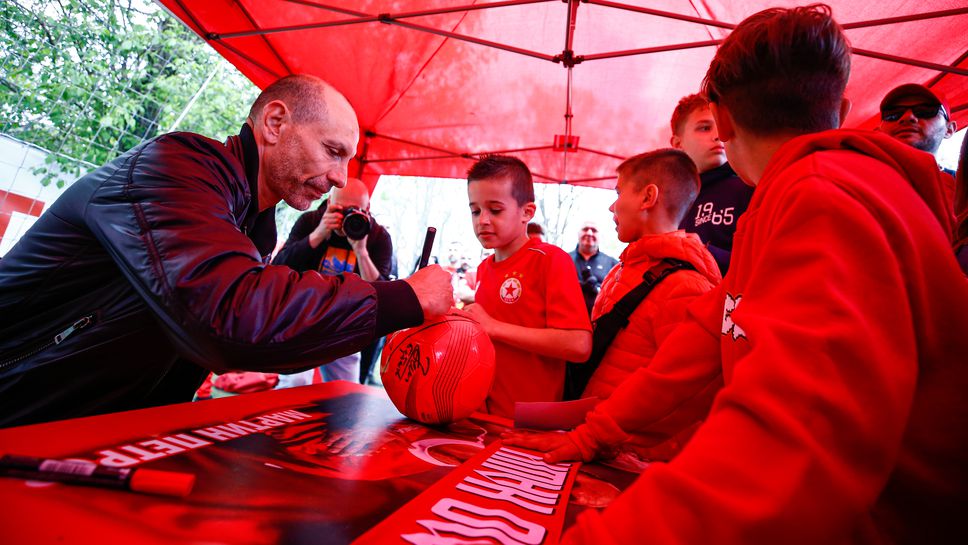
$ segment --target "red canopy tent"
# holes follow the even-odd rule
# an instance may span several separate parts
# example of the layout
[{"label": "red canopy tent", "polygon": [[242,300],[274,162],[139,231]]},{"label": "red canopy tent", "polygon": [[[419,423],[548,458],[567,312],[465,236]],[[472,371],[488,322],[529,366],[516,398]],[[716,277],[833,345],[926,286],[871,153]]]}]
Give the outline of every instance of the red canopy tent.
[{"label": "red canopy tent", "polygon": [[[289,73],[310,73],[324,78],[343,92],[358,111],[362,137],[353,173],[373,184],[379,174],[462,177],[473,159],[484,152],[511,152],[528,162],[539,181],[613,187],[615,167],[622,158],[669,144],[669,115],[680,97],[697,91],[717,45],[743,18],[769,6],[798,4],[749,0],[647,1],[514,0],[489,2],[466,0],[367,0],[334,4],[312,0],[159,0],[167,8],[261,88]],[[963,0],[886,0],[879,2],[829,0],[835,17],[845,27],[854,48],[853,69],[847,93],[854,105],[845,125],[873,127],[880,98],[898,83],[919,82],[946,93],[960,126],[968,120],[968,12]]]}]

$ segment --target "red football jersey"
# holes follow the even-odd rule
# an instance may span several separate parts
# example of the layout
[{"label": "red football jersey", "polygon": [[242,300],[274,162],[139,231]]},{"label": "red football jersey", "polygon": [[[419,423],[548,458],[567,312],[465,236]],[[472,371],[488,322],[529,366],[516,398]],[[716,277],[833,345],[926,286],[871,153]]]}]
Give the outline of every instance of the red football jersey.
[{"label": "red football jersey", "polygon": [[[474,300],[495,319],[524,327],[565,329],[590,331],[591,327],[573,262],[569,255],[556,246],[532,239],[506,260],[497,263],[492,255],[482,262],[478,269],[479,286]],[[485,404],[487,412],[513,418],[514,401],[558,401],[562,399],[565,371],[565,360],[538,355],[495,340],[496,368],[494,383]]]}]

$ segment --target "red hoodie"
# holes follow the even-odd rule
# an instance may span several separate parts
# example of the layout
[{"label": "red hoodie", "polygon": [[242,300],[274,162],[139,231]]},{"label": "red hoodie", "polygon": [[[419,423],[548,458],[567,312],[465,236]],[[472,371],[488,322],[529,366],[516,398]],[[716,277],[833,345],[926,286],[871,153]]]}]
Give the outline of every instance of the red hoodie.
[{"label": "red hoodie", "polygon": [[[629,244],[621,256],[620,264],[610,271],[603,282],[592,313],[593,320],[609,311],[623,297],[642,282],[643,274],[666,258],[683,260],[693,265],[697,271],[681,271],[671,275],[656,286],[629,317],[629,324],[618,332],[584,391],[583,397],[595,397],[605,399],[638,368],[648,366],[658,347],[685,317],[687,307],[697,297],[707,292],[721,280],[719,268],[712,254],[705,248],[697,235],[680,230],[670,233],[647,235]],[[696,427],[691,426],[664,442],[665,437],[634,437],[628,444],[643,458],[665,460],[677,453]],[[683,417],[697,424],[706,416],[714,389],[706,396],[700,396],[693,402],[684,405],[677,410],[691,412],[692,416]]]},{"label": "red hoodie", "polygon": [[721,285],[691,305],[688,320],[668,337],[649,367],[637,371],[572,434],[586,456],[636,430],[666,431],[678,429],[674,408],[719,379],[724,383],[706,420],[683,451],[669,464],[654,464],[603,513],[586,512],[566,536],[568,543],[611,543],[782,544],[967,542],[964,522],[968,496],[968,285],[950,252],[951,214],[933,158],[876,132],[837,130],[794,138],[773,156],[737,229],[729,272]]}]

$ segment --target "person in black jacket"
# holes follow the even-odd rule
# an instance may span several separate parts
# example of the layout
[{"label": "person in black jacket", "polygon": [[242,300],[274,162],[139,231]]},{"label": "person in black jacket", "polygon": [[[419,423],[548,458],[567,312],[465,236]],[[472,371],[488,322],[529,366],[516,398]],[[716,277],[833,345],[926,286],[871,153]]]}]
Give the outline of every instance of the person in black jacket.
[{"label": "person in black jacket", "polygon": [[[389,280],[391,270],[393,249],[390,234],[369,213],[370,206],[368,190],[361,180],[349,178],[345,187],[334,189],[329,197],[315,210],[303,213],[295,222],[287,240],[272,262],[287,265],[297,271],[315,270],[325,274],[335,275],[353,271],[366,281]],[[351,238],[342,228],[344,212],[351,209],[366,217],[370,230],[360,238]]]},{"label": "person in black jacket", "polygon": [[377,337],[447,311],[454,300],[448,274],[438,267],[426,267],[404,281],[366,282],[354,275],[328,276],[265,264],[273,246],[272,210],[281,199],[301,211],[332,188],[345,185],[348,162],[355,152],[359,131],[355,113],[346,98],[318,77],[288,75],[265,89],[252,106],[240,133],[223,143],[190,133],[168,133],[142,144],[78,180],[37,221],[0,262],[0,426],[24,424],[189,400],[208,370],[298,371],[359,350]]},{"label": "person in black jacket", "polygon": [[592,221],[586,221],[582,223],[579,235],[579,241],[575,249],[569,253],[575,265],[588,314],[590,317],[596,299],[601,288],[601,285],[609,271],[617,264],[618,260],[600,251],[598,240],[598,228],[596,223]]},{"label": "person in black jacket", "polygon": [[[303,213],[294,224],[287,241],[272,263],[287,265],[297,271],[315,270],[325,275],[337,275],[349,272],[357,274],[365,281],[388,280],[391,271],[393,250],[391,236],[369,213],[370,205],[369,192],[363,181],[350,177],[344,187],[334,189],[329,198],[322,203],[318,209]],[[357,382],[361,376],[361,360],[359,352],[333,360],[319,369],[324,381],[343,380]],[[352,230],[348,233],[343,228],[346,213],[356,214],[355,226],[366,225],[366,229],[359,228],[359,232]]]},{"label": "person in black jacket", "polygon": [[707,98],[697,93],[681,98],[671,117],[672,136],[669,142],[673,148],[682,150],[689,155],[699,170],[701,183],[699,195],[679,226],[683,230],[697,234],[717,261],[721,273],[725,276],[729,265],[734,235],[739,217],[746,211],[753,194],[753,188],[739,178],[728,163],[723,142],[719,139],[717,127],[710,111]]}]

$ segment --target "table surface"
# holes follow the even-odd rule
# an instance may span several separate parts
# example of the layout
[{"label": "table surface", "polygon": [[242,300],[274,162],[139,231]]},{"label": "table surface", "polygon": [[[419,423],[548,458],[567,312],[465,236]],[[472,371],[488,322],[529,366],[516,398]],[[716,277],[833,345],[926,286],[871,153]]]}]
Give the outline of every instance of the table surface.
[{"label": "table surface", "polygon": [[[494,443],[511,422],[479,416],[441,428],[425,426],[401,416],[379,388],[338,382],[0,430],[0,452],[42,457],[83,459],[114,465],[194,473],[197,481],[191,494],[183,499],[84,486],[0,478],[0,521],[4,543],[164,543],[185,542],[241,544],[290,543],[349,543],[395,513],[453,471]],[[635,479],[635,472],[594,464],[581,466],[563,517],[565,527],[583,510],[604,506]]]}]

